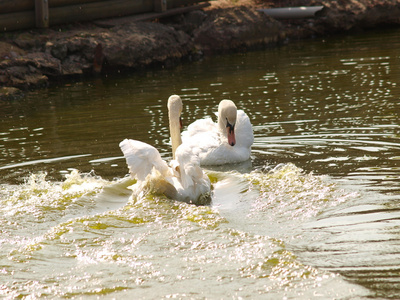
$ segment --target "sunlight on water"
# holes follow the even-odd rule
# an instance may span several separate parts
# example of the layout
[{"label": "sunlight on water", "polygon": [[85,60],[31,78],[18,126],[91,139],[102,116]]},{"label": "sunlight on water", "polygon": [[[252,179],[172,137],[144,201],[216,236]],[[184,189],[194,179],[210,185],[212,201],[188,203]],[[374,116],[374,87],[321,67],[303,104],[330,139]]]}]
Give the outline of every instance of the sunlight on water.
[{"label": "sunlight on water", "polygon": [[[129,185],[120,181],[110,182],[91,174],[81,174],[74,170],[61,182],[48,182],[44,173],[32,174],[22,186],[2,185],[1,202],[2,219],[2,236],[1,243],[3,251],[0,261],[2,265],[2,293],[10,297],[35,296],[46,296],[68,297],[96,295],[134,295],[140,298],[146,296],[150,287],[154,297],[197,297],[204,294],[203,281],[209,296],[250,297],[269,294],[280,295],[306,295],[317,289],[325,295],[339,295],[330,285],[337,284],[347,290],[348,286],[333,274],[302,264],[281,240],[230,228],[230,222],[211,206],[195,206],[149,195],[136,201],[131,201],[127,193],[121,198],[121,187]],[[236,177],[249,177],[253,185],[261,186],[260,197],[264,199],[268,182],[276,187],[287,185],[290,180],[292,186],[286,197],[295,196],[299,201],[319,201],[318,196],[305,195],[303,200],[298,181],[311,183],[319,180],[310,175],[302,177],[294,166],[288,165],[265,174],[232,175]],[[101,196],[104,190],[109,202],[120,202],[120,209],[102,211],[107,200]],[[281,198],[272,205],[288,210]],[[330,184],[321,182],[316,188],[330,190]],[[217,194],[219,176],[213,180]],[[221,295],[219,287],[222,283],[225,288]],[[255,207],[261,209],[259,204],[257,199]]]},{"label": "sunlight on water", "polygon": [[358,195],[355,193],[351,193],[338,189],[333,181],[324,176],[316,176],[311,173],[305,174],[303,170],[292,164],[281,164],[266,172],[267,173],[252,172],[247,176],[251,181],[254,186],[260,189],[260,194],[255,203],[253,209],[255,211],[267,211],[272,209],[281,216],[287,217],[291,219],[308,219],[316,215],[327,207],[337,205]]},{"label": "sunlight on water", "polygon": [[[400,224],[400,158],[400,101],[400,70],[398,62],[399,30],[384,31],[287,44],[278,48],[213,57],[171,69],[147,70],[117,77],[109,76],[90,81],[61,83],[56,87],[30,92],[22,100],[0,102],[0,109],[4,116],[0,122],[0,176],[0,298],[41,298],[230,299],[336,299],[399,298]],[[181,94],[185,107],[182,114],[185,128],[196,119],[215,115],[220,99],[230,98],[251,117],[255,140],[250,161],[205,169],[213,185],[211,204],[205,206],[188,205],[147,193],[134,201],[128,187],[136,182],[126,175],[128,170],[118,144],[125,138],[137,139],[155,146],[166,161],[171,159],[166,100],[173,93]]]},{"label": "sunlight on water", "polygon": [[[82,175],[76,170],[65,176],[66,180],[62,183],[57,183],[46,181],[46,173],[39,173],[30,175],[23,185],[15,187],[4,185],[1,188],[1,198],[4,199],[2,203],[3,209],[9,216],[29,212],[34,219],[41,220],[47,217],[49,211],[57,211],[61,214],[68,207],[74,204],[83,206],[90,205],[90,201],[85,202],[83,196],[88,196],[92,195],[104,185],[106,182],[95,177],[90,176],[90,174]],[[76,203],[77,199],[80,199],[81,203]],[[91,181],[87,179],[92,178]]]}]

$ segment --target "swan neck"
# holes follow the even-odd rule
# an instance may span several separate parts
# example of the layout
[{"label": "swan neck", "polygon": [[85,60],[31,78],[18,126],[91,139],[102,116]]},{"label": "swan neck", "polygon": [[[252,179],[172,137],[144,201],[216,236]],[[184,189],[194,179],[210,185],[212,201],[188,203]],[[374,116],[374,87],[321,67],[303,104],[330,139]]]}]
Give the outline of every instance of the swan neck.
[{"label": "swan neck", "polygon": [[218,120],[219,130],[222,135],[226,137],[227,135],[226,128],[225,130],[226,126],[226,120],[224,120],[222,115],[220,111],[218,118]]},{"label": "swan neck", "polygon": [[170,133],[172,148],[173,159],[175,159],[175,153],[177,148],[182,144],[180,128],[180,124],[179,117],[175,117],[170,114],[170,118],[169,123]]}]

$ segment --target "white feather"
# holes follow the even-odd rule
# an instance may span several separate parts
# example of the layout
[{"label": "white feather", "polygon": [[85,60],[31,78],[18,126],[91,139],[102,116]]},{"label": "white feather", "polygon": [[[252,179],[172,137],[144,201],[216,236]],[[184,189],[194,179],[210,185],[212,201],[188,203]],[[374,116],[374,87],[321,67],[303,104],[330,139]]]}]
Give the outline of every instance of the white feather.
[{"label": "white feather", "polygon": [[[125,158],[132,177],[137,179],[137,184],[132,187],[134,192],[132,196],[136,197],[142,193],[149,192],[163,194],[170,198],[180,201],[197,204],[206,204],[210,202],[210,196],[211,186],[209,178],[204,173],[200,167],[198,156],[189,148],[182,145],[175,145],[180,142],[180,137],[179,124],[179,118],[181,111],[181,100],[179,96],[174,95],[170,97],[168,107],[170,111],[170,126],[171,138],[173,145],[172,149],[176,149],[174,154],[175,160],[171,161],[170,166],[162,159],[160,154],[157,149],[150,145],[139,141],[126,139],[121,142],[120,146]],[[169,104],[180,102],[180,107]]]},{"label": "white feather", "polygon": [[123,153],[125,158],[132,178],[142,181],[144,181],[151,172],[154,167],[159,173],[167,175],[168,173],[168,166],[166,162],[162,160],[161,156],[157,149],[150,145],[136,140],[124,139],[119,145]]},{"label": "white feather", "polygon": [[[224,133],[225,128],[221,128],[220,119],[215,124],[210,117],[198,120],[189,125],[186,131],[182,132],[182,140],[184,145],[191,145],[192,151],[199,156],[201,165],[219,165],[231,163],[236,163],[248,160],[251,154],[251,147],[254,141],[252,125],[248,116],[243,110],[237,110],[237,115],[235,127],[235,132],[236,144],[232,146],[228,144],[227,139]],[[219,119],[222,117],[219,113]]]}]

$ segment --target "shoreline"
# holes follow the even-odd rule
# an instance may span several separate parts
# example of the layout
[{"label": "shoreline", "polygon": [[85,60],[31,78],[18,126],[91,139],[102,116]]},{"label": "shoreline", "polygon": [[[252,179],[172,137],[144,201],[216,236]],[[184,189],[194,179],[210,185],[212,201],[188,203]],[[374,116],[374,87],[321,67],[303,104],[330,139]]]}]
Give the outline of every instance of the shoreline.
[{"label": "shoreline", "polygon": [[[151,22],[133,22],[134,16],[117,19],[103,20],[59,26],[46,29],[35,29],[4,33],[0,33],[0,100],[23,98],[26,91],[48,87],[54,82],[73,77],[88,77],[101,76],[121,70],[135,71],[152,67],[175,66],[187,61],[195,61],[208,56],[236,52],[245,52],[255,49],[275,47],[292,41],[384,27],[400,27],[400,0],[387,1],[381,0],[360,0],[346,1],[282,0],[275,4],[258,0],[238,0],[234,2],[227,0],[212,1],[210,6],[183,14]],[[258,10],[263,8],[324,5],[314,18],[277,20]]]}]

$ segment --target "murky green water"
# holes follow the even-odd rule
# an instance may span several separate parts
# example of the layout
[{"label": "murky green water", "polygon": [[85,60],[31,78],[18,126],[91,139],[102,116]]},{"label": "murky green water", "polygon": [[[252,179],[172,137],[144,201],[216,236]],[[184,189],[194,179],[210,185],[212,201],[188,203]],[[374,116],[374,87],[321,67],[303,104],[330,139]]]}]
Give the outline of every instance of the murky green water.
[{"label": "murky green water", "polygon": [[[18,101],[0,103],[0,177],[0,295],[6,298],[25,297],[73,298],[198,299],[312,299],[400,298],[400,100],[400,30],[393,30],[290,44],[277,49],[217,57],[167,70],[150,71],[132,75],[65,84],[47,90],[37,91]],[[186,125],[201,117],[213,115],[221,98],[230,98],[250,115],[254,127],[255,139],[251,162],[206,170],[214,186],[212,205],[205,207],[198,207],[151,196],[136,202],[129,201],[127,169],[118,145],[123,138],[138,139],[156,146],[167,161],[170,157],[166,100],[173,92],[181,95],[185,103],[184,121]]]}]

